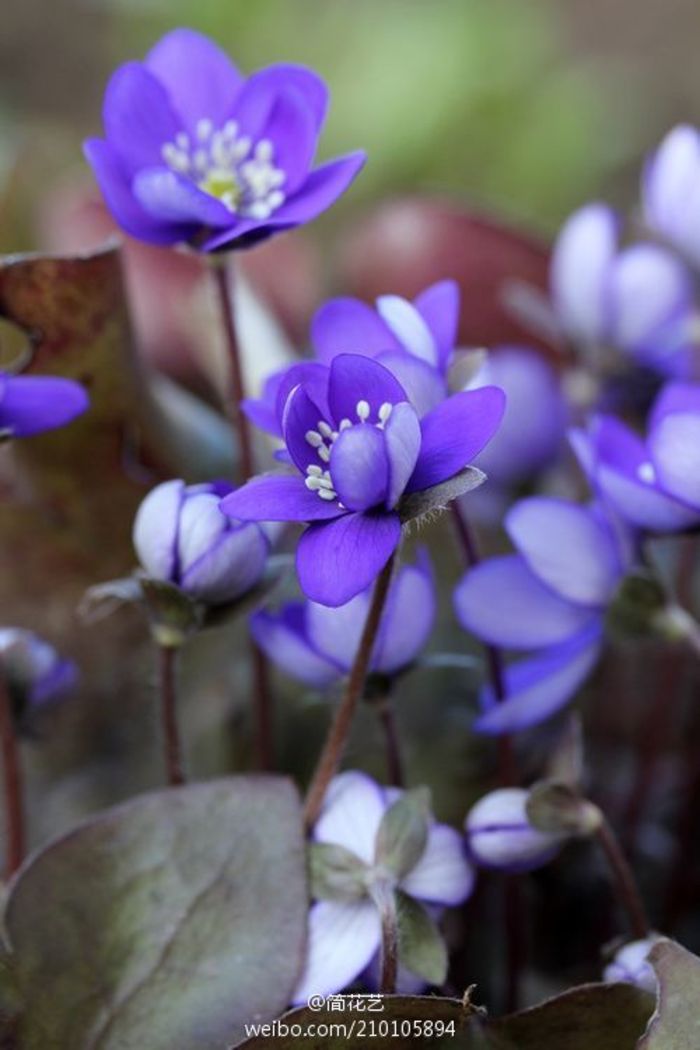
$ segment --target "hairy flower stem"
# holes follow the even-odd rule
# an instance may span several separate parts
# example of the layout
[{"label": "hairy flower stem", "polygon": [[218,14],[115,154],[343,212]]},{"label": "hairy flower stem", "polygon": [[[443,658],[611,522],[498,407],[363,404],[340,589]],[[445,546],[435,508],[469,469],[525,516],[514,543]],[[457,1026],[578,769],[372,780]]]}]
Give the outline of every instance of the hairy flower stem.
[{"label": "hairy flower stem", "polygon": [[378,704],[378,712],[384,735],[385,743],[388,780],[391,786],[402,788],[404,784],[403,764],[401,754],[394,706],[391,695],[387,694]]},{"label": "hairy flower stem", "polygon": [[372,653],[388,593],[396,557],[395,551],[379,576],[375,585],[371,603],[345,691],[337,710],[319,758],[307,793],[304,810],[305,827],[309,830],[318,818],[326,791],[341,763],[358,704],[362,696]]},{"label": "hairy flower stem", "polygon": [[381,963],[380,992],[384,995],[396,994],[399,949],[398,938],[398,920],[396,896],[392,888],[379,882],[372,890],[372,897],[379,911],[381,920]]},{"label": "hairy flower stem", "polygon": [[644,939],[650,933],[650,925],[640,893],[632,870],[608,821],[604,818],[597,832],[597,837],[610,869],[617,897],[628,917],[631,932],[635,939]]},{"label": "hairy flower stem", "polygon": [[177,700],[175,679],[176,665],[176,648],[169,646],[157,645],[162,727],[165,767],[169,786],[178,786],[185,783],[184,767],[177,718],[176,706]]},{"label": "hairy flower stem", "polygon": [[25,844],[22,777],[17,742],[14,727],[11,699],[7,683],[0,674],[0,747],[2,751],[3,782],[5,809],[6,842],[5,861],[5,875],[8,880],[22,863]]},{"label": "hairy flower stem", "polygon": [[[229,266],[226,253],[211,256],[211,269],[219,304],[231,374],[232,390],[228,408],[232,426],[237,439],[240,457],[239,468],[239,482],[244,482],[254,474],[255,468],[250,425],[241,408],[241,403],[246,394],[241,355],[236,331],[233,276],[233,267]],[[267,659],[251,638],[249,642],[252,674],[257,762],[258,768],[265,771],[273,768],[272,737],[273,706],[269,680]]]}]

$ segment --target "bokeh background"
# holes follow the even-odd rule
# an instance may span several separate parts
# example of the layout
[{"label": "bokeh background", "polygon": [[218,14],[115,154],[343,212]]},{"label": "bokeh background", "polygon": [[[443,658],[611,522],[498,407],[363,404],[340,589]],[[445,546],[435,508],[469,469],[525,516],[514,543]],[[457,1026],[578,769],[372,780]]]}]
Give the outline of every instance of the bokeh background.
[{"label": "bokeh background", "polygon": [[[26,0],[3,9],[0,31],[0,251],[87,251],[112,232],[80,152],[82,138],[99,132],[102,88],[116,64],[141,55],[167,29],[186,24],[215,36],[245,71],[283,59],[313,65],[330,84],[333,102],[322,144],[323,158],[361,147],[370,153],[367,168],[345,199],[314,225],[262,248],[246,258],[246,274],[261,293],[272,329],[257,328],[259,350],[253,370],[258,375],[277,362],[285,347],[303,349],[309,316],[329,291],[375,287],[380,274],[363,284],[370,243],[356,238],[387,200],[419,194],[488,212],[528,229],[545,243],[570,211],[593,197],[633,208],[642,160],[669,127],[681,120],[700,124],[700,6],[693,0],[309,0]],[[206,473],[225,439],[210,418],[207,456],[135,457],[127,462],[128,492],[120,487],[118,507],[87,487],[80,494],[93,539],[51,574],[30,570],[31,546],[24,549],[24,567],[6,550],[3,572],[11,565],[17,598],[4,587],[2,620],[39,629],[87,669],[78,698],[45,715],[28,749],[32,838],[38,844],[87,813],[160,783],[151,663],[142,622],[127,610],[115,624],[84,626],[74,612],[84,587],[131,570],[130,514],[150,484],[176,469],[191,477]],[[127,245],[127,273],[136,349],[142,361],[177,379],[212,407],[220,400],[222,376],[212,304],[198,291],[200,271],[192,258]],[[418,673],[401,701],[411,780],[433,783],[440,816],[458,821],[488,778],[494,754],[480,742],[469,742],[464,676]],[[251,765],[245,645],[229,627],[196,640],[182,663],[184,718],[193,769],[202,777]],[[531,935],[535,959],[552,984],[595,976],[598,946],[613,930],[603,873],[574,849],[569,861],[531,881],[527,894],[540,905]],[[697,692],[697,672],[674,668],[676,656],[634,649],[603,670],[587,691],[598,779],[614,803],[629,787],[633,735],[646,677]],[[290,771],[304,776],[322,736],[323,704],[276,677],[279,760]],[[656,893],[659,873],[677,847],[663,828],[664,790],[645,838],[646,886]],[[483,924],[458,959],[460,972],[488,988],[499,955]],[[365,711],[353,741],[350,760],[382,775],[381,744],[371,712]],[[449,591],[460,569],[454,559],[437,565],[444,593],[438,648],[466,650],[450,616]],[[555,934],[575,906],[598,920],[570,926],[566,946]],[[700,943],[698,916],[693,910],[681,917],[686,944]],[[535,773],[550,744],[546,729],[527,755]],[[685,757],[667,770],[671,797],[682,781]],[[498,905],[485,893],[474,906],[488,919]],[[468,913],[456,923],[458,940],[472,921]],[[541,277],[547,264],[544,253],[531,264]],[[690,755],[699,753],[691,735],[683,744]],[[388,272],[380,291],[397,291]],[[69,468],[70,448],[55,470]]]}]

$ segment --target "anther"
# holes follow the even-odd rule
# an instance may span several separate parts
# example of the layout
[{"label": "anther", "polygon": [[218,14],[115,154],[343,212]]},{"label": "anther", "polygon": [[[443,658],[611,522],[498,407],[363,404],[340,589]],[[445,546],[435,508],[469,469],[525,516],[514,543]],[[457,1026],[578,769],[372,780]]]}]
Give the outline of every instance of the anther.
[{"label": "anther", "polygon": [[369,418],[370,412],[370,404],[365,400],[360,400],[356,406],[356,413],[359,419],[364,423]]},{"label": "anther", "polygon": [[308,430],[305,435],[305,439],[308,444],[315,448],[318,448],[323,445],[323,438],[319,432],[312,430]]},{"label": "anther", "polygon": [[378,416],[381,424],[385,424],[389,418],[391,414],[393,407],[391,403],[385,402],[380,407],[378,412]]},{"label": "anther", "polygon": [[317,423],[318,432],[325,438],[330,438],[333,432],[332,428],[329,424],[322,420]]}]

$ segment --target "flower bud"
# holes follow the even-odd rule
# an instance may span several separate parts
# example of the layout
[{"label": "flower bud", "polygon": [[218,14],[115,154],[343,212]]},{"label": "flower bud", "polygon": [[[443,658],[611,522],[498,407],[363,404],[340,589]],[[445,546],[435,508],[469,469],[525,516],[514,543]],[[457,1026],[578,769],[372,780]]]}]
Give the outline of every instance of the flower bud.
[{"label": "flower bud", "polygon": [[213,605],[232,601],[252,588],[262,576],[268,552],[268,544],[261,527],[253,523],[241,523],[224,516],[219,509],[220,499],[232,489],[221,482],[187,486],[180,479],[159,484],[150,492],[139,508],[134,522],[133,542],[142,567],[149,576],[176,585],[194,599]]},{"label": "flower bud", "polygon": [[469,850],[474,860],[483,866],[514,872],[527,871],[543,865],[555,856],[565,836],[556,833],[537,830],[528,820],[526,809],[529,794],[527,790],[516,788],[502,788],[487,794],[473,806],[466,819],[466,830]]},{"label": "flower bud", "polygon": [[655,995],[657,986],[656,975],[648,960],[649,953],[659,938],[654,935],[646,938],[630,942],[626,944],[616,952],[612,960],[605,968],[603,974],[603,979],[606,983],[621,982],[632,984]]},{"label": "flower bud", "polygon": [[28,630],[15,627],[0,628],[0,668],[20,712],[26,708],[40,706],[57,698],[73,686],[77,678],[77,671],[73,663],[60,657],[53,647]]}]

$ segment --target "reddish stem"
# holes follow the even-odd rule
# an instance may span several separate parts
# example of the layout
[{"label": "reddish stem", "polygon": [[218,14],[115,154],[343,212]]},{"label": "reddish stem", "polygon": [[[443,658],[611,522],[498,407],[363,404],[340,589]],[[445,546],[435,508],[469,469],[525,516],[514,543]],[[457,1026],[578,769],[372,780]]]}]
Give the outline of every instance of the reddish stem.
[{"label": "reddish stem", "polygon": [[175,672],[176,649],[166,646],[158,646],[158,656],[161,708],[161,718],[165,763],[168,785],[177,786],[185,783],[185,778],[180,737],[177,720]]},{"label": "reddish stem", "polygon": [[23,787],[19,751],[15,734],[11,698],[6,680],[0,674],[0,747],[2,751],[3,781],[7,839],[5,869],[7,880],[11,877],[21,864],[24,856],[25,843],[23,799]]}]

